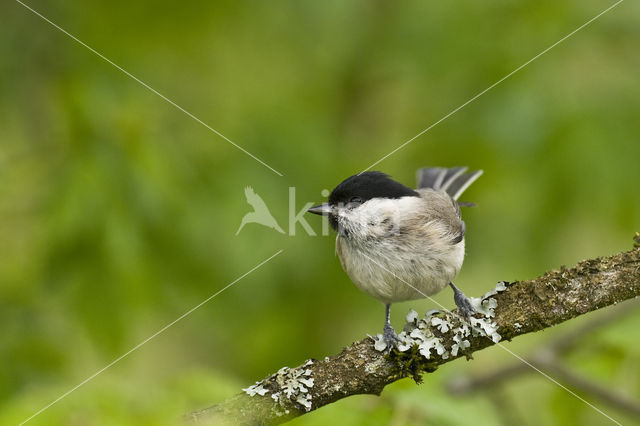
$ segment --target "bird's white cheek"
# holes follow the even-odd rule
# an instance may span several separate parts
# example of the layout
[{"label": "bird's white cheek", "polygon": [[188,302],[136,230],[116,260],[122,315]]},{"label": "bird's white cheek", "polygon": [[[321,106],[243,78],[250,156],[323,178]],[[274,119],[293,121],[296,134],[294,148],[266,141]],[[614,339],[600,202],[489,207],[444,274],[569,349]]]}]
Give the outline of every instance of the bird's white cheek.
[{"label": "bird's white cheek", "polygon": [[360,227],[357,215],[354,215],[350,209],[344,208],[338,212],[337,216],[338,230],[339,234],[345,237],[352,237],[358,233]]}]

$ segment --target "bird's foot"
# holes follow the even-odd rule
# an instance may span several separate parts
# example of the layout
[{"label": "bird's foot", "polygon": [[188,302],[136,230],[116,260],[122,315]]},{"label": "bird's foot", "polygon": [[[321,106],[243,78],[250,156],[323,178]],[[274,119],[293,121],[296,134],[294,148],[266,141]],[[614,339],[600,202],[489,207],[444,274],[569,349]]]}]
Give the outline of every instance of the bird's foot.
[{"label": "bird's foot", "polygon": [[477,312],[473,306],[470,299],[452,283],[450,284],[454,291],[454,300],[458,308],[459,312],[463,317],[467,319],[471,316]]},{"label": "bird's foot", "polygon": [[385,352],[390,353],[392,349],[396,348],[399,342],[399,339],[396,333],[391,324],[387,323],[384,327],[383,332],[383,338],[386,345]]}]

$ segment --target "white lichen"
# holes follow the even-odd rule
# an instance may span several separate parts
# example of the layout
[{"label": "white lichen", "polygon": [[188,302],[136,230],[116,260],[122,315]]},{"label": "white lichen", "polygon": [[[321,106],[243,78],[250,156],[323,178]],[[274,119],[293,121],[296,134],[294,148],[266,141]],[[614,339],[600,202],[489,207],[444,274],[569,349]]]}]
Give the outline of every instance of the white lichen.
[{"label": "white lichen", "polygon": [[[451,356],[457,356],[471,346],[468,337],[472,335],[477,336],[486,336],[495,343],[499,342],[502,338],[498,332],[498,324],[493,320],[498,301],[492,297],[507,289],[507,283],[499,282],[494,289],[490,291],[480,298],[469,298],[477,314],[467,320],[449,311],[443,312],[435,310],[429,311],[424,318],[419,318],[416,311],[410,310],[406,316],[406,323],[402,331],[398,336],[397,350],[401,352],[408,352],[412,347],[417,346],[419,353],[429,360],[435,353],[443,359],[447,359]],[[370,336],[374,343],[374,348],[378,351],[383,352],[388,348],[382,334],[378,334],[374,337]],[[446,337],[450,337],[453,342],[450,347],[446,347]],[[519,323],[516,327],[520,327]]]},{"label": "white lichen", "polygon": [[488,297],[496,295],[501,292],[506,290],[507,288],[507,282],[502,281],[497,283],[495,288],[492,290],[486,293],[483,298],[488,298]]},{"label": "white lichen", "polygon": [[470,321],[472,325],[472,330],[474,335],[482,335],[491,339],[494,343],[498,343],[501,339],[501,335],[497,332],[498,326],[496,322],[491,319],[495,316],[495,308],[497,307],[497,303],[496,299],[491,297],[501,292],[506,290],[506,282],[499,282],[494,289],[488,292],[481,298],[471,298],[471,302],[476,311],[482,314],[484,318],[471,317]]},{"label": "white lichen", "polygon": [[455,343],[451,346],[451,353],[453,356],[457,356],[459,350],[464,350],[470,346],[470,342],[466,339],[464,337],[468,335],[469,331],[468,332],[468,327],[464,331],[462,327],[454,330],[454,334],[453,339]]},{"label": "white lichen", "polygon": [[421,334],[414,337],[419,341],[422,340],[418,345],[420,354],[424,356],[425,358],[430,359],[431,355],[431,350],[433,350],[444,359],[447,359],[449,356],[449,352],[445,348],[440,338],[433,336],[428,336]]},{"label": "white lichen", "polygon": [[374,347],[376,350],[381,352],[385,350],[387,346],[387,344],[382,334],[378,334],[374,337],[373,336],[369,336],[374,342]]},{"label": "white lichen", "polygon": [[278,401],[281,401],[282,393],[291,401],[299,404],[304,407],[305,411],[310,411],[312,406],[312,397],[309,391],[314,385],[314,380],[312,376],[312,370],[304,367],[311,366],[313,361],[309,360],[301,367],[290,369],[286,367],[280,369],[275,376],[275,380],[280,390],[275,394],[278,394]]},{"label": "white lichen", "polygon": [[439,330],[440,332],[445,333],[451,328],[452,328],[452,324],[445,319],[438,317],[433,317],[431,320],[431,325],[436,326]]},{"label": "white lichen", "polygon": [[255,384],[250,386],[247,388],[242,389],[244,392],[251,396],[255,396],[257,394],[261,396],[264,396],[268,391],[268,389],[265,389],[262,382],[256,382]]},{"label": "white lichen", "polygon": [[428,329],[414,328],[411,332],[403,331],[398,335],[399,341],[397,349],[403,352],[408,350],[416,344],[421,355],[428,359],[430,358],[433,351],[444,358],[449,357],[446,349],[439,338],[433,335]]},{"label": "white lichen", "polygon": [[405,318],[407,323],[413,323],[415,324],[417,320],[419,315],[418,314],[415,310],[411,309],[408,313]]},{"label": "white lichen", "polygon": [[490,320],[471,317],[470,321],[472,325],[472,330],[475,335],[483,335],[491,339],[494,343],[498,343],[501,339],[501,335],[497,333],[498,325],[494,322]]},{"label": "white lichen", "polygon": [[310,411],[312,407],[312,396],[309,391],[314,385],[314,380],[311,369],[307,368],[313,364],[313,360],[309,360],[300,367],[295,368],[283,367],[274,375],[243,390],[252,397],[256,395],[264,396],[268,394],[288,414],[288,410],[284,404],[285,398],[294,403],[300,406],[306,411]]},{"label": "white lichen", "polygon": [[497,301],[493,298],[486,296],[482,298],[470,298],[472,305],[477,312],[482,314],[486,317],[493,317],[495,309],[497,306]]}]

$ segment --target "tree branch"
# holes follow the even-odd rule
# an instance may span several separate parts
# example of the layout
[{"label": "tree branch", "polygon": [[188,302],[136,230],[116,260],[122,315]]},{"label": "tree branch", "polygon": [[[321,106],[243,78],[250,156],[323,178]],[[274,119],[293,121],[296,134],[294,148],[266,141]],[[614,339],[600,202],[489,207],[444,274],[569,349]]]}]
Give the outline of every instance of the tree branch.
[{"label": "tree branch", "polygon": [[[578,327],[556,336],[532,353],[525,357],[528,363],[542,370],[552,373],[555,378],[568,385],[573,389],[633,415],[640,415],[640,404],[627,396],[618,389],[601,385],[596,382],[583,377],[572,371],[563,361],[562,356],[579,347],[579,343],[584,337],[597,331],[601,328],[618,321],[624,316],[638,310],[640,300],[630,300],[607,311],[607,315],[602,315],[591,320],[583,323]],[[480,376],[474,377],[459,377],[450,381],[446,387],[453,394],[459,395],[477,392],[491,396],[501,392],[501,388],[509,381],[523,375],[535,372],[529,365],[516,360],[515,362]],[[495,405],[498,413],[505,409],[505,404]],[[518,424],[523,422],[508,422],[504,424]]]},{"label": "tree branch", "polygon": [[226,401],[188,415],[188,419],[205,424],[241,424],[264,425],[279,424],[348,396],[359,394],[380,394],[386,385],[406,377],[412,377],[419,382],[423,373],[435,371],[440,365],[495,344],[500,340],[510,340],[516,336],[541,330],[584,314],[640,295],[640,248],[604,258],[582,261],[574,267],[551,271],[535,279],[510,283],[499,283],[497,289],[473,301],[480,313],[469,322],[459,317],[455,311],[430,314],[419,320],[413,311],[409,313],[399,348],[386,356],[380,350],[384,346],[378,338],[366,338],[351,345],[337,355],[319,360],[311,360],[295,368],[284,368]]}]

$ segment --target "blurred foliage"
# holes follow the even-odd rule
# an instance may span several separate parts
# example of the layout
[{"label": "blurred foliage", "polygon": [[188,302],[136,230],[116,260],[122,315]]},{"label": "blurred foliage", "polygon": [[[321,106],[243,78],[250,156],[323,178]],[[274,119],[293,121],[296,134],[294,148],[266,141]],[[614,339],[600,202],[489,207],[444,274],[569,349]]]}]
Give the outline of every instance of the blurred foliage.
[{"label": "blurred foliage", "polygon": [[[29,424],[173,424],[183,413],[219,401],[280,367],[331,354],[383,325],[383,306],[358,292],[340,268],[333,249],[334,237],[309,237],[299,225],[294,237],[249,224],[235,237],[242,216],[249,211],[243,188],[251,184],[284,228],[288,219],[288,187],[296,187],[296,211],[347,176],[359,172],[607,7],[607,2],[504,1],[422,2],[269,2],[72,1],[55,3],[32,0],[28,4],[285,175],[281,178],[13,1],[0,4],[0,388],[0,425],[20,422],[278,250],[284,252],[32,420]],[[425,165],[466,166],[485,169],[485,175],[464,195],[479,206],[464,211],[468,232],[468,258],[457,283],[469,294],[482,294],[498,280],[526,279],[563,264],[629,249],[639,222],[640,99],[638,2],[625,2],[375,167],[410,185],[416,169]],[[474,362],[455,361],[416,386],[407,379],[387,388],[381,397],[355,396],[298,419],[293,424],[468,424],[499,424],[500,416],[485,396],[454,398],[441,385],[453,375],[475,373],[512,359],[497,347],[477,354]],[[637,313],[622,324],[595,335],[575,358],[574,367],[637,399],[640,394],[640,344],[635,337],[640,318]],[[607,419],[537,374],[509,385],[506,393],[529,424],[603,424]],[[543,343],[555,330],[508,344],[518,354]],[[398,327],[410,306],[423,312],[434,307],[429,301],[394,305],[393,320]],[[623,423],[632,423],[630,416],[603,405],[602,409]],[[436,298],[450,307],[452,296],[445,291]],[[318,233],[321,223],[313,216],[308,220]]]}]

